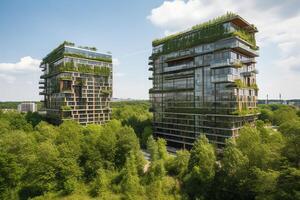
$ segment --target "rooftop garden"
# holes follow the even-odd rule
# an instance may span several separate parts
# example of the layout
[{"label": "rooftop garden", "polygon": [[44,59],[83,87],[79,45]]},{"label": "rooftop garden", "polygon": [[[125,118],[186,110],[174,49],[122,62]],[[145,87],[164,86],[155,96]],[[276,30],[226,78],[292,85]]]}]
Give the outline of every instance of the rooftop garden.
[{"label": "rooftop garden", "polygon": [[99,61],[103,62],[112,63],[112,59],[111,58],[97,57],[89,57],[81,54],[69,53],[63,53],[64,56],[79,58],[92,60]]},{"label": "rooftop garden", "polygon": [[257,49],[254,35],[244,30],[237,30],[233,32],[227,32],[222,24],[239,16],[233,13],[228,13],[225,15],[221,16],[209,21],[192,27],[190,30],[181,32],[159,39],[154,40],[152,43],[153,46],[157,46],[161,44],[164,44],[161,54],[165,54],[177,50],[189,48],[193,46],[206,43],[213,42],[217,40],[229,37],[233,37],[235,36],[240,38],[244,40],[250,44],[252,49]]},{"label": "rooftop garden", "polygon": [[[43,63],[50,62],[52,62],[59,59],[64,56],[69,56],[79,58],[88,59],[92,60],[105,62],[112,63],[112,59],[111,58],[97,57],[89,57],[84,55],[72,53],[65,53],[63,47],[66,46],[70,46],[74,47],[75,45],[76,44],[68,41],[65,41],[62,43],[56,48],[52,51],[43,59]],[[85,49],[93,51],[97,51],[97,48],[95,47],[79,46],[79,48]]]}]

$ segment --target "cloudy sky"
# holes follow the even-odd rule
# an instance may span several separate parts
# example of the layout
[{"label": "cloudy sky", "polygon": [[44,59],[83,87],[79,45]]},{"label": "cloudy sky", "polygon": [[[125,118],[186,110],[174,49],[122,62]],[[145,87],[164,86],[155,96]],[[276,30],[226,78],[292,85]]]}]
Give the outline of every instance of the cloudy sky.
[{"label": "cloudy sky", "polygon": [[264,99],[268,93],[270,98],[278,98],[280,92],[285,99],[294,98],[300,98],[300,47],[300,14],[300,0],[239,0],[176,0],[164,1],[156,0],[146,1],[134,0],[120,1],[116,0],[104,1],[91,0],[87,1],[81,0],[54,0],[44,1],[28,0],[24,1],[10,0],[0,0],[0,101],[27,100],[40,100],[38,85],[40,71],[38,67],[41,59],[50,51],[64,40],[72,41],[79,45],[86,46],[95,46],[102,52],[111,51],[114,58],[114,97],[121,98],[147,99],[151,82],[147,79],[150,74],[147,70],[148,57],[151,53],[151,41],[155,39],[190,27],[230,11],[239,14],[251,23],[255,24],[258,28],[257,40],[260,47],[260,56],[257,60],[259,92],[259,97]]}]

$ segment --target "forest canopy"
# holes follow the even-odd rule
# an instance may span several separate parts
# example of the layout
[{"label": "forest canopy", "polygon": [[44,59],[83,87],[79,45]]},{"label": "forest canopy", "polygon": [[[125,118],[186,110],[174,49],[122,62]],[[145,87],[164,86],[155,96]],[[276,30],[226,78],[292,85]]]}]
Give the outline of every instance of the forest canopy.
[{"label": "forest canopy", "polygon": [[[285,199],[289,200],[300,199],[300,128],[299,111],[293,107],[278,105],[265,105],[260,108],[261,114],[255,127],[247,125],[241,130],[237,139],[229,139],[222,155],[216,153],[214,145],[210,143],[204,135],[199,137],[191,151],[181,150],[172,155],[167,152],[166,141],[162,139],[155,140],[152,136],[151,124],[152,116],[148,111],[149,106],[148,102],[141,102],[129,103],[124,102],[113,105],[113,120],[104,125],[92,125],[82,126],[72,121],[66,121],[58,126],[51,125],[36,113],[0,112],[0,199],[36,199],[147,199],[194,199],[213,200],[230,199],[260,200],[265,199],[270,200]],[[145,160],[144,152],[151,154],[149,160]]]}]

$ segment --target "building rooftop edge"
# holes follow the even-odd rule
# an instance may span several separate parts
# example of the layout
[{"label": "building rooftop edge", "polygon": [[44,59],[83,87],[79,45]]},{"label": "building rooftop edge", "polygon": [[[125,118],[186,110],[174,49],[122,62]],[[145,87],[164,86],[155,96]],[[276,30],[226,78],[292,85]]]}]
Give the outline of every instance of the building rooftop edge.
[{"label": "building rooftop edge", "polygon": [[[152,42],[152,46],[154,47],[164,43],[169,40],[171,40],[189,33],[195,32],[201,29],[200,27],[206,23],[208,23],[214,20],[217,20],[221,18],[225,18],[225,19],[215,22],[215,24],[213,24],[209,25],[209,26],[227,22],[236,21],[234,22],[238,23],[243,26],[243,28],[247,27],[247,30],[250,32],[258,32],[257,28],[252,24],[251,24],[239,15],[237,14],[232,13],[228,13],[224,15],[222,15],[212,20],[204,21],[206,22],[200,23],[195,25],[190,28],[183,31],[172,34],[171,35],[160,38],[154,39]],[[156,41],[160,41],[161,40],[165,40],[165,41],[158,43],[160,44],[155,44]]]},{"label": "building rooftop edge", "polygon": [[[70,42],[66,41],[64,41],[64,42],[60,44],[54,49],[44,57],[43,56],[42,63],[49,57],[54,53],[60,49],[64,47],[74,48],[75,49],[79,49],[85,51],[97,53],[101,54],[105,56],[110,56],[111,59],[112,57],[111,53],[105,53],[97,51],[98,50],[94,47],[89,47],[85,48],[80,46],[75,46],[75,43]],[[95,50],[87,49],[88,48],[95,48]]]}]

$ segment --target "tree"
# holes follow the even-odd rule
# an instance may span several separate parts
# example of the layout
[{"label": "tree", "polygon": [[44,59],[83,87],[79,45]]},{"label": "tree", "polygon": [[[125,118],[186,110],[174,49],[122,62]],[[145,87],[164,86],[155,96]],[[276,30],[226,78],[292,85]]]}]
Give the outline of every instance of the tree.
[{"label": "tree", "polygon": [[169,160],[168,167],[168,171],[170,175],[174,175],[178,177],[180,179],[182,179],[187,172],[188,164],[190,156],[190,155],[189,151],[185,150],[179,150],[177,151],[176,152],[176,156],[174,156],[174,158]]},{"label": "tree", "polygon": [[279,128],[279,131],[283,133],[286,137],[286,144],[284,148],[283,149],[283,155],[288,159],[292,166],[296,167],[300,167],[300,121],[296,120],[292,120],[294,121],[289,121],[281,124]]},{"label": "tree", "polygon": [[43,119],[41,115],[40,116],[38,112],[27,112],[25,116],[26,121],[32,125],[34,127],[39,124],[42,120]]},{"label": "tree", "polygon": [[296,110],[291,107],[285,106],[286,107],[282,107],[275,111],[274,112],[273,119],[273,123],[277,125],[279,125],[285,122],[291,121],[293,120],[297,120],[299,119],[296,113]]},{"label": "tree", "polygon": [[154,136],[150,136],[147,141],[147,149],[150,154],[151,158],[151,160],[152,162],[159,159],[158,146],[156,142],[153,137]]},{"label": "tree", "polygon": [[253,184],[253,189],[255,193],[255,199],[260,200],[272,200],[275,198],[277,179],[279,175],[279,172],[272,170],[263,171],[257,168],[256,167],[254,171],[255,177]]},{"label": "tree", "polygon": [[144,194],[144,189],[142,185],[140,184],[140,180],[138,175],[137,168],[136,158],[133,152],[130,152],[130,153],[126,161],[126,163],[122,171],[122,178],[121,185],[122,191],[125,195],[126,199],[140,199]]},{"label": "tree", "polygon": [[210,144],[209,144],[208,140],[205,135],[201,135],[196,141],[192,149],[188,165],[188,169],[189,173],[185,176],[184,181],[184,189],[190,198],[193,199],[199,198],[200,199],[204,199],[207,194],[215,174],[216,156],[214,147]]},{"label": "tree", "polygon": [[264,129],[257,129],[248,125],[242,128],[239,133],[239,137],[236,140],[237,148],[248,158],[249,162],[249,168],[253,167],[257,167],[261,169],[267,169],[273,166],[278,165],[281,158],[281,150],[283,147],[283,139],[280,133],[272,130],[263,128]]},{"label": "tree", "polygon": [[17,159],[15,155],[9,154],[4,152],[0,152],[0,199],[10,199],[10,194],[19,184],[22,176],[24,172],[24,170],[21,165],[17,161]]},{"label": "tree", "polygon": [[222,167],[225,173],[230,177],[239,177],[246,174],[244,173],[247,172],[247,168],[249,167],[249,161],[247,157],[248,156],[243,155],[243,153],[237,148],[234,140],[232,139],[231,139],[226,142],[226,148],[225,146],[222,162]]},{"label": "tree", "polygon": [[141,146],[142,148],[146,148],[147,146],[147,142],[148,138],[152,135],[152,127],[150,126],[146,126],[143,131],[140,141]]},{"label": "tree", "polygon": [[80,162],[84,169],[85,178],[90,181],[96,177],[97,172],[100,168],[107,169],[113,169],[115,165],[115,161],[117,138],[116,134],[121,128],[121,123],[115,120],[113,120],[108,123],[98,130],[94,127],[93,131],[89,130],[85,130],[85,135],[83,139],[82,150],[82,154],[80,158]]},{"label": "tree", "polygon": [[259,119],[265,122],[271,123],[273,120],[273,112],[269,109],[261,109],[260,112]]},{"label": "tree", "polygon": [[97,171],[97,175],[94,182],[92,183],[92,187],[91,192],[92,196],[96,197],[99,196],[106,196],[109,190],[109,189],[111,182],[111,178],[108,176],[113,172],[102,169],[100,169]]},{"label": "tree", "polygon": [[36,125],[34,129],[35,130],[34,135],[37,141],[39,142],[43,142],[47,140],[54,141],[58,137],[59,133],[58,128],[51,125],[46,122],[43,121]]},{"label": "tree", "polygon": [[158,155],[159,159],[163,159],[161,160],[166,161],[168,158],[168,154],[166,146],[167,143],[165,142],[167,141],[162,138],[158,138],[157,143],[158,151]]},{"label": "tree", "polygon": [[130,151],[136,152],[140,150],[139,143],[139,142],[132,128],[125,126],[126,127],[122,127],[117,133],[117,138],[115,162],[117,167],[122,168],[124,165],[126,161],[126,157],[128,156]]},{"label": "tree", "polygon": [[276,198],[274,199],[279,200],[283,199],[286,200],[299,200],[300,198],[300,172],[299,168],[287,167],[281,171],[279,176],[278,178],[276,192]]}]

